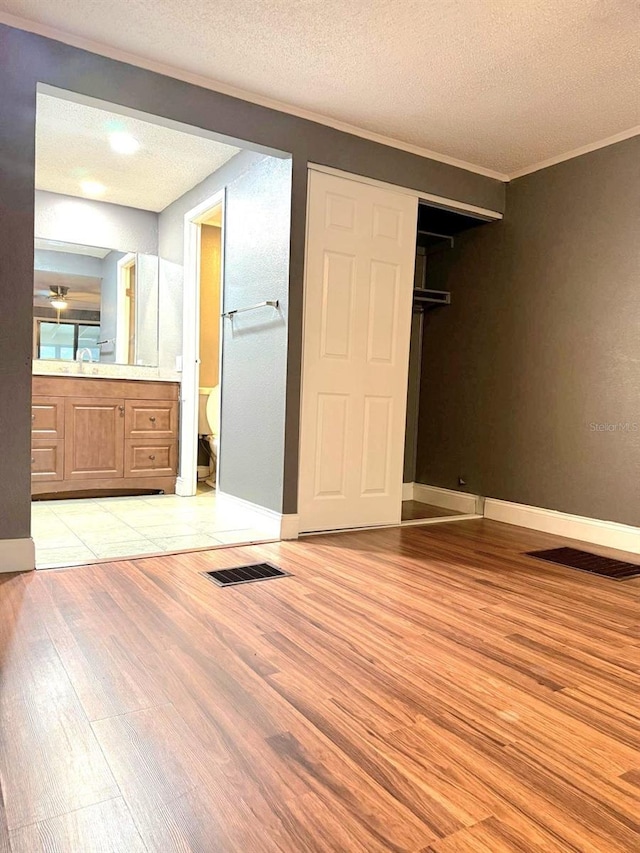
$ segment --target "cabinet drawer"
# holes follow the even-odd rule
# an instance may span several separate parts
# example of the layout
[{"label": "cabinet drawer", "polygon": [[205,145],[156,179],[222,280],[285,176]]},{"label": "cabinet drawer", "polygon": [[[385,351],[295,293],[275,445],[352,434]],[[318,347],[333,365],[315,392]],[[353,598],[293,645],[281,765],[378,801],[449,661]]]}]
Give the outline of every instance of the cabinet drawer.
[{"label": "cabinet drawer", "polygon": [[125,400],[125,431],[127,439],[157,439],[162,438],[177,439],[178,415],[178,401]]},{"label": "cabinet drawer", "polygon": [[170,440],[144,440],[130,439],[125,442],[125,477],[166,476],[175,475],[177,471],[177,442]]},{"label": "cabinet drawer", "polygon": [[51,396],[33,396],[32,401],[31,430],[33,439],[56,439],[64,437],[64,398]]},{"label": "cabinet drawer", "polygon": [[58,481],[63,479],[64,471],[64,441],[60,439],[38,439],[32,441],[31,458],[31,467],[32,479],[36,481]]}]

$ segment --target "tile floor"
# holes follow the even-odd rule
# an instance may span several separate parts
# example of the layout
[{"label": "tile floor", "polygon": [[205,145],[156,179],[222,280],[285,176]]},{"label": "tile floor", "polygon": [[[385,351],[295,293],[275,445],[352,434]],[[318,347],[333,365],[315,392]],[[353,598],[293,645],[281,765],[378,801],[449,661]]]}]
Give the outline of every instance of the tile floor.
[{"label": "tile floor", "polygon": [[32,535],[35,542],[37,568],[49,568],[81,564],[97,560],[244,544],[277,539],[274,522],[209,490],[200,489],[195,497],[163,495],[44,501],[32,502]]}]

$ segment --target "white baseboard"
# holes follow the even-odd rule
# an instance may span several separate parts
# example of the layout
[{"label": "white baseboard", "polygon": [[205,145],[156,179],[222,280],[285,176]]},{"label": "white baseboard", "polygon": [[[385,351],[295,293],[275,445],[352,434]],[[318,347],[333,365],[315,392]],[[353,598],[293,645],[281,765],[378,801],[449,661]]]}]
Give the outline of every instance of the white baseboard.
[{"label": "white baseboard", "polygon": [[220,498],[222,502],[230,502],[240,507],[244,507],[248,512],[258,515],[261,519],[267,522],[267,529],[274,539],[285,539],[289,540],[298,538],[299,528],[299,516],[296,514],[282,514],[246,500],[218,490],[217,494]]},{"label": "white baseboard", "polygon": [[490,498],[484,500],[484,516],[489,519],[566,537],[635,554],[640,554],[640,528],[614,522],[578,516],[542,508],[508,502]]},{"label": "white baseboard", "polygon": [[298,539],[299,533],[299,514],[283,514],[281,517],[281,521],[280,538],[283,540],[291,540]]},{"label": "white baseboard", "polygon": [[176,480],[175,495],[183,497],[189,497],[194,495],[194,493],[187,485],[183,477],[178,476]]},{"label": "white baseboard", "polygon": [[32,538],[23,538],[21,539],[8,539],[0,540],[0,573],[21,572],[35,570],[35,546]]},{"label": "white baseboard", "polygon": [[413,500],[468,514],[477,514],[479,510],[479,497],[475,495],[428,485],[417,483],[413,483]]},{"label": "white baseboard", "polygon": [[403,483],[402,490],[402,501],[409,501],[414,499],[414,482],[408,483]]}]

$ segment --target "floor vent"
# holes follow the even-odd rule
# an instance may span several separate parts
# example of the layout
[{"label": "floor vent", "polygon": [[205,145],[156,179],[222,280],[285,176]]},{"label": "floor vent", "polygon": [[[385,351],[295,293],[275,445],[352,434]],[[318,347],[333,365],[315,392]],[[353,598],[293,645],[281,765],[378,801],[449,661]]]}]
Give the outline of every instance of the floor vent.
[{"label": "floor vent", "polygon": [[260,563],[258,564],[251,564],[225,569],[207,572],[203,574],[220,586],[224,587],[290,576],[290,574],[271,564],[267,563]]},{"label": "floor vent", "polygon": [[640,565],[621,561],[584,551],[567,547],[528,552],[527,555],[545,561],[618,580],[626,580],[640,575]]}]

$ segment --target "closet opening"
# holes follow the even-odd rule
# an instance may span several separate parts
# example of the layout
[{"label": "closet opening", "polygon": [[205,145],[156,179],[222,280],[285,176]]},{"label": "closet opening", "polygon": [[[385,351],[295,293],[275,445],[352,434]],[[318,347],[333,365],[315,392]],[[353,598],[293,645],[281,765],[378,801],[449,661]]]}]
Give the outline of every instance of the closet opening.
[{"label": "closet opening", "polygon": [[470,231],[494,221],[476,214],[465,213],[434,204],[420,202],[418,209],[413,305],[410,342],[402,504],[402,525],[408,525],[457,518],[464,518],[475,515],[475,500],[473,496],[464,494],[466,483],[462,474],[457,486],[458,491],[442,488],[432,483],[421,483],[417,467],[420,440],[419,423],[421,408],[424,404],[423,383],[429,365],[424,362],[423,342],[439,312],[455,310],[456,295],[451,295],[447,271],[451,263],[442,264],[444,256],[450,262],[458,241],[463,240]]}]

